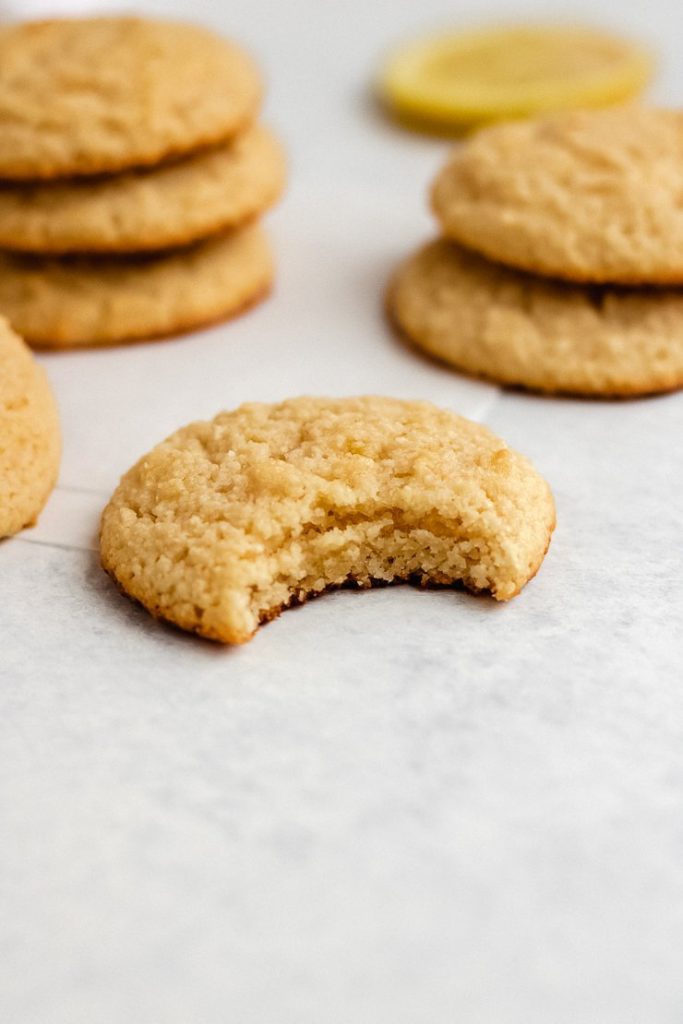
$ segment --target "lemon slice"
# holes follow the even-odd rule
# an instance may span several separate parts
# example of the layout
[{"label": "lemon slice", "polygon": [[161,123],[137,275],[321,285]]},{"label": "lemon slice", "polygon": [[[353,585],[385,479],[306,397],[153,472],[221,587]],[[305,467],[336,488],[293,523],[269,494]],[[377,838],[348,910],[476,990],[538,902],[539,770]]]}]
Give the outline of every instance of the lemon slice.
[{"label": "lemon slice", "polygon": [[378,84],[381,97],[403,118],[462,129],[480,123],[566,108],[603,106],[629,99],[641,91],[652,73],[652,59],[647,51],[628,41],[589,28],[529,25],[440,35],[418,41],[398,51],[385,65]]}]

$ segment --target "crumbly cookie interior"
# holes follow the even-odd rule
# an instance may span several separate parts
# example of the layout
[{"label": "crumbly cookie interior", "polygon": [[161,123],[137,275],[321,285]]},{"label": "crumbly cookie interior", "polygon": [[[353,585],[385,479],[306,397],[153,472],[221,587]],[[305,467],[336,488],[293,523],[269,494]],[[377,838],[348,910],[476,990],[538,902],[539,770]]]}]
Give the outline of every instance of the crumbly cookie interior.
[{"label": "crumbly cookie interior", "polygon": [[442,516],[436,508],[430,516],[413,517],[395,508],[378,508],[370,512],[341,515],[333,509],[320,509],[320,520],[302,524],[301,532],[287,540],[267,558],[269,579],[252,590],[248,607],[254,627],[276,616],[284,608],[349,583],[365,588],[380,584],[408,582],[420,586],[461,584],[471,591],[487,591],[500,601],[512,597],[519,589],[513,552],[464,526],[463,522]]},{"label": "crumbly cookie interior", "polygon": [[[380,500],[343,512],[322,500],[303,517],[267,540],[254,533],[227,541],[223,524],[204,525],[203,535],[191,540],[199,524],[188,522],[169,532],[169,540],[148,559],[144,542],[131,562],[119,558],[117,576],[128,570],[124,586],[131,593],[142,583],[143,589],[138,596],[149,606],[147,581],[154,577],[159,595],[152,609],[156,614],[216,639],[238,644],[251,638],[260,624],[276,617],[286,608],[350,583],[360,588],[392,583],[410,583],[418,586],[459,584],[473,592],[487,592],[502,602],[516,595],[542,559],[550,536],[547,531],[544,543],[529,550],[516,536],[508,535],[502,524],[494,528],[484,509],[463,508],[463,516],[444,514],[438,507],[413,513]],[[152,515],[128,510],[129,526],[142,538],[158,530]],[[212,538],[213,566],[207,565],[208,538]]]}]

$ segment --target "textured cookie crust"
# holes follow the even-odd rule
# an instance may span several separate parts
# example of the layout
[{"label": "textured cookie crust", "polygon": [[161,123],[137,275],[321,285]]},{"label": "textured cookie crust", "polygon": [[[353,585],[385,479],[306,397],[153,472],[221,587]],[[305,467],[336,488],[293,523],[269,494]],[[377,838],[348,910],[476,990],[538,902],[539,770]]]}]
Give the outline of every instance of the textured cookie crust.
[{"label": "textured cookie crust", "polygon": [[272,257],[262,228],[252,225],[224,235],[216,236],[188,248],[135,257],[85,257],[59,258],[0,254],[0,310],[29,343],[37,347],[56,348],[107,344],[173,335],[229,317],[267,294],[273,279]]},{"label": "textured cookie crust", "polygon": [[458,150],[438,176],[432,192],[433,205],[445,235],[493,259],[537,274],[598,283],[647,284],[683,284],[683,112],[629,106],[604,110],[564,113],[531,121],[504,124],[484,130]]},{"label": "textured cookie crust", "polygon": [[287,606],[351,581],[364,588],[375,582],[462,583],[471,590],[491,592],[498,601],[512,598],[536,572],[548,547],[555,516],[551,491],[529,462],[485,428],[427,403],[369,397],[344,399],[298,398],[276,405],[250,404],[183,428],[143,457],[124,477],[103,514],[101,529],[102,564],[126,592],[158,616],[213,639],[237,644],[248,640],[259,626]]},{"label": "textured cookie crust", "polygon": [[6,321],[0,317],[0,538],[14,534],[23,528],[34,524],[54,485],[58,472],[61,446],[59,425],[56,405],[45,374],[21,339],[10,328]]},{"label": "textured cookie crust", "polygon": [[543,391],[607,397],[629,396],[672,390],[683,386],[683,291],[660,289],[623,289],[607,286],[584,286],[534,277],[489,261],[441,238],[421,248],[400,267],[389,290],[389,312],[396,323],[417,346],[464,371],[507,384]]},{"label": "textured cookie crust", "polygon": [[18,179],[92,174],[155,163],[167,157],[229,139],[254,118],[260,101],[261,82],[252,61],[238,47],[202,28],[188,24],[125,17],[51,20],[0,27],[0,177]]},{"label": "textured cookie crust", "polygon": [[195,153],[181,160],[150,169],[132,171],[113,177],[38,184],[0,183],[0,245],[6,249],[39,253],[142,251],[179,246],[234,227],[260,214],[277,200],[284,185],[285,163],[282,148],[266,128],[254,126],[228,144]]}]

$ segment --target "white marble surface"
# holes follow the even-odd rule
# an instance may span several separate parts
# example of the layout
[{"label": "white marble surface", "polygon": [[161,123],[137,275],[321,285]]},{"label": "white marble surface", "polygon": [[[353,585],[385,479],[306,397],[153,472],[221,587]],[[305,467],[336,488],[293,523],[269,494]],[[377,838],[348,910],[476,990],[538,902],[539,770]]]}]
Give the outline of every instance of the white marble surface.
[{"label": "white marble surface", "polygon": [[[187,13],[246,39],[270,73],[269,117],[285,137],[291,156],[291,191],[271,222],[281,272],[274,297],[242,320],[186,339],[128,349],[45,357],[62,409],[66,445],[61,483],[38,528],[0,546],[0,1020],[18,1024],[679,1024],[683,1019],[683,567],[681,554],[683,395],[611,405],[508,394],[450,373],[402,348],[382,321],[381,292],[392,264],[433,229],[425,205],[425,187],[443,157],[444,144],[400,133],[378,118],[364,92],[377,55],[398,36],[456,18],[519,13],[512,3],[391,2],[258,0],[228,10],[197,1],[145,5],[150,10]],[[509,607],[457,593],[396,589],[331,595],[282,616],[242,649],[223,650],[158,625],[117,593],[98,568],[93,545],[99,511],[118,475],[139,453],[181,423],[240,401],[305,392],[380,392],[427,397],[486,422],[533,459],[555,489],[560,525],[537,580]],[[665,61],[655,96],[673,104],[683,99],[679,4],[632,5],[605,0],[599,19],[653,39]],[[563,11],[567,18],[593,17],[593,3]],[[58,6],[34,0],[23,9],[54,12]],[[524,10],[553,14],[553,7],[537,1]]]}]

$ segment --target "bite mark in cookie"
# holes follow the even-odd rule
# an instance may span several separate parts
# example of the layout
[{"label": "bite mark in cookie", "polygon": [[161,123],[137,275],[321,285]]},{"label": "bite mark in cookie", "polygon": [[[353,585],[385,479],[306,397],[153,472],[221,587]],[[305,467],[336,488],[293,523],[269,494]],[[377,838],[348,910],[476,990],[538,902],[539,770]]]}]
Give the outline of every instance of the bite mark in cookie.
[{"label": "bite mark in cookie", "polygon": [[250,404],[183,428],[142,458],[124,477],[103,514],[101,530],[102,564],[126,592],[160,617],[208,637],[230,643],[242,643],[283,608],[352,581],[359,586],[402,581],[441,585],[459,584],[506,602],[538,571],[556,521],[551,491],[529,462],[485,428],[427,403],[369,397],[343,399],[298,398],[275,405]]}]

